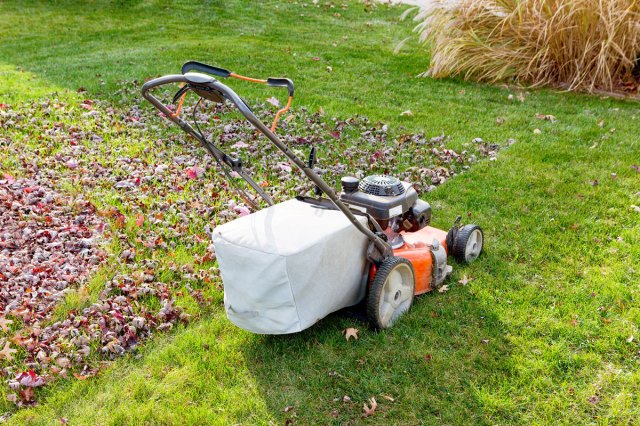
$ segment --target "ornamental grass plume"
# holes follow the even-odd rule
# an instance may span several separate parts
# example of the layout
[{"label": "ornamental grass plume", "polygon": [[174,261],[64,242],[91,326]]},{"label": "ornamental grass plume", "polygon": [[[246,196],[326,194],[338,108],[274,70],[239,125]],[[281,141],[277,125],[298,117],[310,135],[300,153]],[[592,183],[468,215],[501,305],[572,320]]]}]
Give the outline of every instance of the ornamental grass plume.
[{"label": "ornamental grass plume", "polygon": [[431,45],[430,67],[425,74],[436,78],[457,75],[470,79],[491,82],[509,80],[532,86],[551,86],[574,90],[593,91],[597,90],[616,91],[633,81],[633,91],[638,91],[637,81],[640,55],[640,0],[430,0],[419,8],[415,20],[420,22],[415,29],[423,43]]}]

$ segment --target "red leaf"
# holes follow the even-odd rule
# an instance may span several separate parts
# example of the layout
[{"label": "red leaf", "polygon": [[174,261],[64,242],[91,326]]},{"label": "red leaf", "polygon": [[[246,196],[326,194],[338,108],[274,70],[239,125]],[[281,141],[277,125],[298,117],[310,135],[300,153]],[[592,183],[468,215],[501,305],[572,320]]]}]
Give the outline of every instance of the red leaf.
[{"label": "red leaf", "polygon": [[142,227],[144,223],[145,219],[145,218],[144,214],[140,213],[137,217],[136,221],[136,225],[139,227]]}]

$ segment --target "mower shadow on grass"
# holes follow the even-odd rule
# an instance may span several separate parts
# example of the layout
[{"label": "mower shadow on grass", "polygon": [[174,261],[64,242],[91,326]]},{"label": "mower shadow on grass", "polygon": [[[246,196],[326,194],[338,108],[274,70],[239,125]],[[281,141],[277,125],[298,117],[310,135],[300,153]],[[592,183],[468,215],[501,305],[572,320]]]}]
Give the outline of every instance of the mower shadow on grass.
[{"label": "mower shadow on grass", "polygon": [[[496,316],[480,304],[465,286],[445,294],[430,294],[417,298],[411,311],[400,319],[391,329],[376,332],[352,313],[339,312],[331,315],[309,329],[297,334],[278,336],[255,336],[243,351],[246,366],[253,376],[272,416],[284,423],[290,419],[300,424],[310,424],[323,416],[328,423],[343,424],[358,423],[364,415],[363,402],[371,406],[370,398],[374,398],[378,404],[375,414],[366,421],[375,424],[490,424],[483,406],[483,391],[496,381],[508,380],[512,371],[510,345],[501,332],[502,328]],[[359,330],[359,339],[346,341],[342,330],[352,326]],[[509,402],[503,402],[505,408],[499,418],[516,420]]]}]

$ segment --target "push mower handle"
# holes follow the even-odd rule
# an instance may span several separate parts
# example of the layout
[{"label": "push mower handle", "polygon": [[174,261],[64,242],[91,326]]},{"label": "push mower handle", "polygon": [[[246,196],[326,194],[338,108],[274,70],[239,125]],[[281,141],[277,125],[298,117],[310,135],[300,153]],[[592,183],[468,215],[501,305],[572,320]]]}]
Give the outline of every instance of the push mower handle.
[{"label": "push mower handle", "polygon": [[266,80],[254,79],[238,75],[226,69],[206,64],[196,61],[188,61],[183,65],[181,70],[183,74],[194,71],[213,75],[224,78],[233,77],[247,80],[260,83],[266,84],[271,87],[284,87],[288,89],[288,93],[291,98],[294,94],[294,86],[293,81],[287,78],[276,78],[270,77]]},{"label": "push mower handle", "polygon": [[208,65],[200,62],[194,61],[188,61],[183,65],[181,70],[182,74],[194,71],[208,74],[213,75],[220,77],[226,78],[230,76],[231,72],[223,68]]},{"label": "push mower handle", "polygon": [[[336,194],[334,189],[329,185],[314,171],[313,166],[304,162],[274,133],[273,129],[268,128],[233,90],[213,78],[202,75],[169,75],[146,82],[142,88],[142,95],[169,119],[200,141],[211,153],[218,160],[226,163],[235,170],[239,170],[240,175],[272,206],[273,202],[260,187],[241,170],[241,163],[234,164],[229,156],[216,147],[177,115],[150,93],[151,89],[168,84],[183,83],[190,85],[194,84],[214,91],[235,105],[254,127],[262,133],[318,187],[329,199],[334,206],[343,213],[356,228],[366,236],[383,258],[391,256],[392,252],[390,245],[356,218],[348,206],[344,204]],[[229,72],[226,70],[191,61],[186,63],[182,71],[188,74],[189,70],[199,70],[209,74],[221,75]],[[283,78],[259,81],[270,86],[287,87],[293,94],[293,84],[290,80]],[[287,107],[279,112],[285,111],[290,104],[291,96]],[[233,72],[228,75],[233,76]]]},{"label": "push mower handle", "polygon": [[277,78],[269,77],[267,80],[267,85],[268,85],[272,87],[286,87],[288,90],[289,97],[293,97],[294,93],[294,86],[293,81],[287,78]]}]

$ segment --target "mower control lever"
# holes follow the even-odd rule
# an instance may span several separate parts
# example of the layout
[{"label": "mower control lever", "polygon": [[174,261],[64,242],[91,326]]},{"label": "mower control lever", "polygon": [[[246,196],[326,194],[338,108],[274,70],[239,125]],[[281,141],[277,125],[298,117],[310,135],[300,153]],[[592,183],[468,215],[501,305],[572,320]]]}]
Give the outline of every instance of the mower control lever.
[{"label": "mower control lever", "polygon": [[288,89],[288,93],[289,97],[293,97],[294,93],[294,86],[293,81],[287,78],[277,78],[269,77],[267,80],[267,85],[271,86],[272,87],[285,87]]},{"label": "mower control lever", "polygon": [[225,163],[230,167],[231,167],[233,171],[237,171],[242,169],[243,165],[242,159],[238,158],[234,158],[226,154],[224,154],[223,159],[224,163]]},{"label": "mower control lever", "polygon": [[183,65],[181,70],[183,75],[192,71],[196,71],[218,76],[221,77],[226,78],[230,76],[231,72],[225,69],[205,64],[195,61],[188,61]]}]

